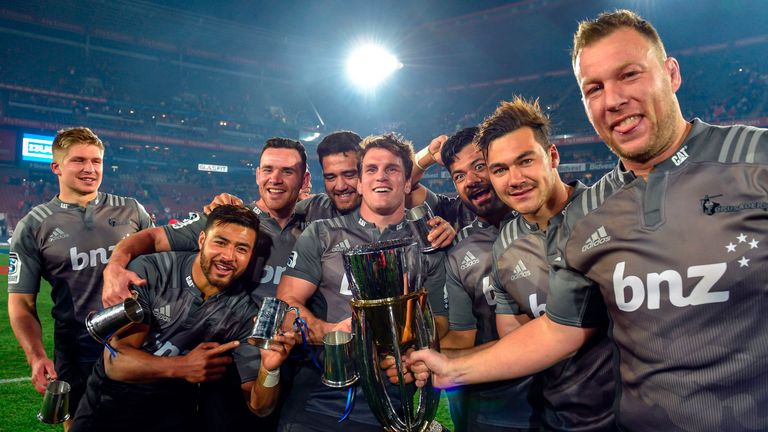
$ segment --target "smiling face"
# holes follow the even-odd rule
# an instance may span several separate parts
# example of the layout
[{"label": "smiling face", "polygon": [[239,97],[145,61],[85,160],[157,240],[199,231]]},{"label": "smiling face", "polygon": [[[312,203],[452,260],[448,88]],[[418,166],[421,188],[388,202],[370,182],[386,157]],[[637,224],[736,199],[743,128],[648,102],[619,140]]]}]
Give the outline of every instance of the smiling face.
[{"label": "smiling face", "polygon": [[322,160],[323,175],[326,192],[332,201],[336,209],[342,212],[348,212],[360,206],[361,197],[357,190],[359,179],[356,154],[352,152],[344,152],[325,156]]},{"label": "smiling face", "polygon": [[268,148],[263,151],[257,173],[257,182],[262,199],[268,210],[277,213],[292,212],[307,174],[303,167],[300,155],[297,150],[286,148]]},{"label": "smiling face", "polygon": [[66,149],[66,153],[61,157],[59,162],[55,161],[51,163],[52,171],[59,177],[60,193],[60,199],[66,202],[86,202],[95,198],[102,180],[103,170],[103,150],[96,145],[88,144],[73,144]]},{"label": "smiling face", "polygon": [[475,145],[469,144],[459,151],[448,168],[460,199],[477,215],[482,218],[487,218],[502,211],[506,212],[506,206],[499,199],[489,179],[489,172],[483,154]]},{"label": "smiling face", "polygon": [[200,255],[199,260],[203,275],[210,285],[220,290],[226,288],[246,270],[250,261],[256,240],[256,231],[250,228],[230,223],[223,223],[212,226],[207,232],[201,232],[199,237]]},{"label": "smiling face", "polygon": [[675,94],[681,84],[679,65],[674,58],[662,59],[658,49],[647,39],[637,31],[627,28],[620,28],[612,33],[584,47],[574,61],[574,71],[583,95],[583,102],[590,121],[596,131],[604,141],[622,160],[642,164],[654,160],[671,148],[682,134],[685,126]]},{"label": "smiling face", "polygon": [[549,220],[551,209],[561,207],[556,202],[556,188],[561,183],[556,169],[559,162],[559,156],[554,145],[547,150],[536,140],[532,128],[523,127],[490,142],[488,149],[488,166],[491,182],[499,198],[508,206],[518,212],[529,221]]},{"label": "smiling face", "polygon": [[362,168],[358,190],[362,197],[361,211],[365,217],[368,212],[380,216],[394,215],[402,217],[404,211],[405,195],[410,192],[410,186],[402,159],[391,151],[381,148],[372,148],[366,152],[361,163]]}]

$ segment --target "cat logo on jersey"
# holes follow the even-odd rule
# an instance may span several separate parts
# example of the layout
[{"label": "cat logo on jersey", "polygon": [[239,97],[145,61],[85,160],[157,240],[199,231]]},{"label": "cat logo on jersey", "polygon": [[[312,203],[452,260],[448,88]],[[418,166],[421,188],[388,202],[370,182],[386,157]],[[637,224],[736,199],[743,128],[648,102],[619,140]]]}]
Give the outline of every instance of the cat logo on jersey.
[{"label": "cat logo on jersey", "polygon": [[8,281],[9,284],[13,284],[18,283],[21,266],[21,262],[16,252],[11,252],[9,255]]}]

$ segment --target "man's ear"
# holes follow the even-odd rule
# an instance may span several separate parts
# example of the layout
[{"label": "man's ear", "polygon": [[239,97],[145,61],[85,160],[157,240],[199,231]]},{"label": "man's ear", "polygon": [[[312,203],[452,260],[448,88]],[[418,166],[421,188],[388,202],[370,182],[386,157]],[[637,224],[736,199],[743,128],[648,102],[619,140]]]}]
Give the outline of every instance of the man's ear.
[{"label": "man's ear", "polygon": [[203,249],[203,245],[205,241],[206,237],[205,231],[201,231],[199,235],[198,242],[199,251]]},{"label": "man's ear", "polygon": [[560,160],[559,156],[559,152],[554,144],[552,144],[549,149],[549,155],[551,162],[551,168],[557,168],[559,165]]},{"label": "man's ear", "polygon": [[52,171],[55,175],[60,176],[61,174],[61,170],[60,166],[58,162],[53,161],[50,165]]}]

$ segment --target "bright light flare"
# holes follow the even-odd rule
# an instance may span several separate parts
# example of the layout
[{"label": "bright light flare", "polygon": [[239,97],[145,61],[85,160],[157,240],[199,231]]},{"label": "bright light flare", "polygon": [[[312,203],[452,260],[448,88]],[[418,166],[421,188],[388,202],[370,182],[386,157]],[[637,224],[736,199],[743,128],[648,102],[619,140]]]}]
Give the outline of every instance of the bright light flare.
[{"label": "bright light flare", "polygon": [[347,75],[352,82],[359,87],[365,90],[371,90],[376,87],[395,71],[403,67],[403,64],[392,54],[380,46],[372,44],[364,44],[353,50],[348,59],[347,64]]}]

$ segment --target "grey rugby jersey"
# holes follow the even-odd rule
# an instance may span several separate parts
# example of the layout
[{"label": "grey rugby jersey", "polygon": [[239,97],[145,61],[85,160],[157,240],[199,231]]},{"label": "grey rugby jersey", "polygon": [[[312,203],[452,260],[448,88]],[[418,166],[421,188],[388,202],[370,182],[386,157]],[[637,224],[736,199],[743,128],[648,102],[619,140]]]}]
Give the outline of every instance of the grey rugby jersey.
[{"label": "grey rugby jersey", "polygon": [[[573,356],[540,373],[543,399],[542,425],[546,430],[559,431],[616,431],[613,409],[616,382],[612,368],[612,347],[606,335],[606,326],[602,326],[594,337]],[[533,320],[545,313],[549,281],[549,268],[546,249],[547,235],[553,235],[562,219],[562,213],[550,219],[548,232],[541,231],[536,224],[529,224],[523,217],[508,218],[493,246],[493,274],[492,285],[495,291],[496,313],[517,315],[524,314]],[[576,199],[586,188],[582,183],[576,183],[570,199]]]},{"label": "grey rugby jersey", "polygon": [[[446,290],[448,299],[449,325],[451,330],[477,330],[475,346],[498,339],[495,321],[495,312],[496,304],[491,276],[492,264],[492,249],[499,232],[496,227],[476,219],[458,233],[453,247],[446,254]],[[519,379],[466,386],[465,410],[470,430],[491,426],[530,429],[538,424],[531,402],[537,404],[539,399],[537,386],[533,385],[533,377],[526,377]]]},{"label": "grey rugby jersey", "polygon": [[[264,212],[253,203],[249,207],[258,215],[260,224],[256,247],[251,265],[252,271],[248,288],[253,298],[259,305],[264,297],[274,297],[281,278],[286,269],[286,263],[294,246],[296,240],[306,225],[303,215],[294,213],[285,228],[281,228],[277,222],[268,213]],[[197,251],[199,234],[204,228],[208,217],[202,213],[195,213],[189,218],[176,224],[164,226],[172,251]]]},{"label": "grey rugby jersey", "polygon": [[[350,247],[380,241],[398,239],[411,236],[410,228],[405,220],[397,224],[388,226],[382,233],[375,225],[364,220],[357,209],[348,214],[337,218],[316,221],[310,224],[297,241],[288,263],[287,275],[305,280],[317,285],[317,291],[307,305],[314,315],[327,322],[338,322],[350,317],[352,313],[350,303],[352,296],[344,271],[342,252]],[[320,381],[320,373],[311,365],[305,365],[298,371],[296,381],[304,383],[300,389],[294,387],[293,391],[309,392],[311,396],[306,398],[305,415],[310,417],[317,414],[339,417],[344,410],[347,390],[328,388]],[[444,253],[427,254],[427,277],[425,285],[434,315],[447,314],[444,308]],[[379,425],[365,399],[361,386],[357,386],[355,406],[350,416],[351,421],[374,425]],[[292,394],[287,402],[286,411],[293,404],[298,397]]]},{"label": "grey rugby jersey", "polygon": [[646,181],[619,166],[570,204],[559,236],[547,309],[550,318],[562,324],[589,327],[606,320],[606,310],[611,320],[611,336],[617,347],[621,381],[617,419],[626,430],[653,430],[728,431],[768,429],[768,337],[764,316],[768,301],[768,246],[765,235],[768,231],[768,137],[767,130],[744,126],[716,127],[694,119],[692,130],[674,156],[656,166]]},{"label": "grey rugby jersey", "polygon": [[304,220],[308,223],[312,222],[316,220],[335,218],[344,214],[337,209],[328,195],[324,193],[319,193],[313,195],[310,197],[300,201],[296,204],[295,213],[303,216]]},{"label": "grey rugby jersey", "polygon": [[150,217],[145,210],[135,199],[99,192],[96,198],[84,207],[62,202],[57,196],[47,203],[34,207],[18,224],[11,241],[7,292],[35,294],[39,291],[41,276],[52,285],[53,318],[60,322],[84,328],[84,320],[89,312],[102,309],[101,296],[103,270],[117,242],[133,233],[152,225]]},{"label": "grey rugby jersey", "polygon": [[203,300],[201,292],[192,279],[192,268],[196,253],[188,252],[165,252],[137,257],[127,267],[148,281],[146,286],[133,286],[138,293],[138,300],[145,312],[143,321],[151,327],[141,350],[157,356],[169,356],[184,355],[203,342],[215,342],[224,343],[240,339],[241,345],[233,351],[235,362],[242,382],[257,380],[260,360],[259,349],[244,342],[252,327],[252,318],[258,314],[258,306],[252,301],[243,285],[236,282],[221,292]]},{"label": "grey rugby jersey", "polygon": [[451,197],[441,194],[437,194],[427,188],[427,194],[425,200],[433,212],[434,216],[440,216],[451,224],[457,233],[464,227],[471,224],[476,219],[476,214],[466,206],[460,198],[456,197]]}]

